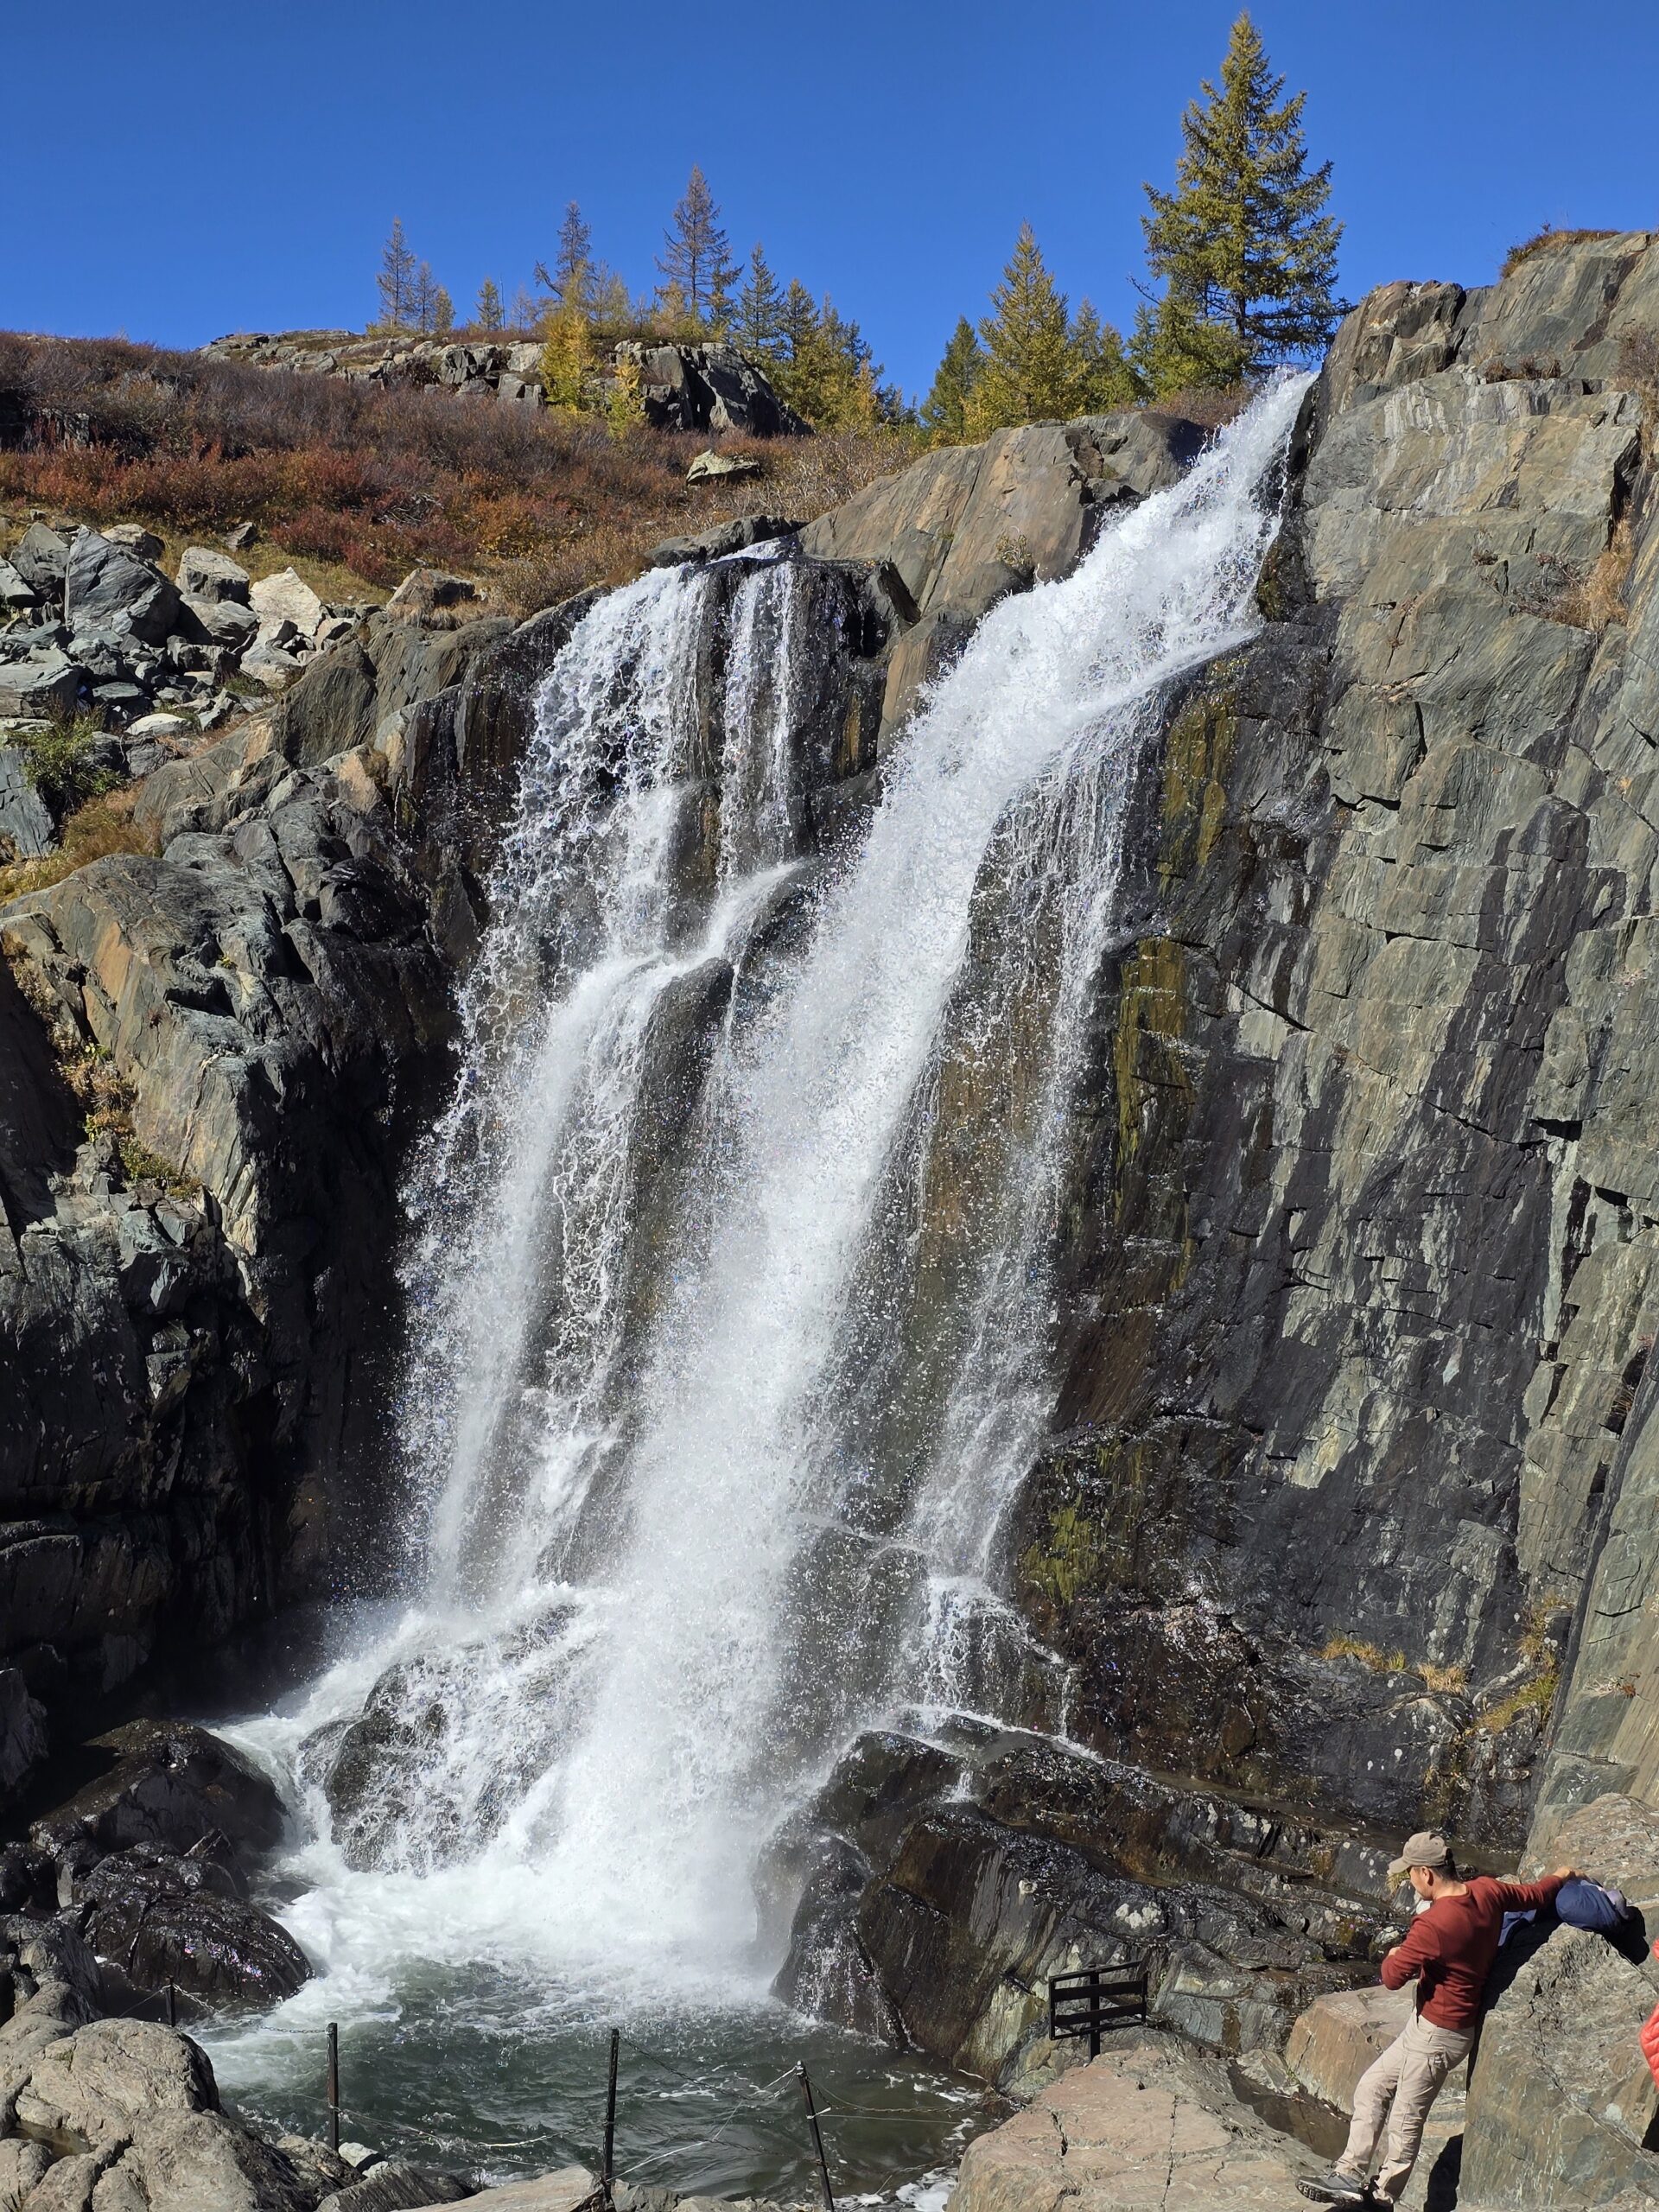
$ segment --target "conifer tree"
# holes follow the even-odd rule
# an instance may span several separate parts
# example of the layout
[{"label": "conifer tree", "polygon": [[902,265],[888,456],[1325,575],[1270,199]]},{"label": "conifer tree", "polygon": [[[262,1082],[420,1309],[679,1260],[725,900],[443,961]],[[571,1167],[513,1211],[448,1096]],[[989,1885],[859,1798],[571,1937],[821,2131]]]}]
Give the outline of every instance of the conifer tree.
[{"label": "conifer tree", "polygon": [[969,399],[984,365],[984,354],[971,323],[964,317],[960,318],[942,358],[920,415],[931,445],[945,446],[965,442],[969,436],[967,410]]},{"label": "conifer tree", "polygon": [[1184,146],[1172,193],[1145,187],[1152,211],[1142,219],[1149,270],[1166,288],[1156,313],[1143,319],[1136,337],[1137,364],[1160,391],[1186,383],[1224,384],[1262,373],[1276,361],[1306,357],[1325,345],[1342,309],[1333,293],[1342,225],[1326,213],[1332,164],[1309,171],[1301,118],[1306,93],[1283,100],[1285,79],[1273,75],[1261,36],[1245,11],[1234,24],[1218,89],[1206,79],[1182,119]]},{"label": "conifer tree", "polygon": [[568,203],[560,226],[555,263],[550,272],[543,263],[537,262],[533,272],[536,281],[543,286],[556,306],[586,313],[590,306],[594,274],[591,251],[591,233],[575,200]]},{"label": "conifer tree", "polygon": [[480,283],[474,310],[474,322],[481,330],[493,333],[501,329],[505,323],[505,312],[499,291],[493,279],[487,276]]},{"label": "conifer tree", "polygon": [[690,320],[698,324],[720,324],[724,319],[731,285],[741,272],[729,260],[729,243],[720,224],[720,212],[700,166],[693,165],[685,194],[674,209],[670,227],[664,233],[664,251],[656,264],[664,280],[664,290],[677,287]]},{"label": "conifer tree", "polygon": [[440,288],[427,261],[422,260],[416,271],[410,290],[408,319],[421,334],[430,334],[435,327]]},{"label": "conifer tree", "polygon": [[383,252],[377,283],[383,325],[393,328],[405,328],[411,319],[416,275],[416,258],[407,241],[401,219],[395,219]]},{"label": "conifer tree", "polygon": [[1015,423],[1065,419],[1080,410],[1081,381],[1071,338],[1066,297],[1053,283],[1029,223],[1021,225],[1013,256],[990,299],[994,313],[981,321],[978,335],[986,357],[964,409],[969,435],[981,438],[995,429]]},{"label": "conifer tree", "polygon": [[732,330],[733,340],[744,353],[760,359],[775,359],[785,351],[787,340],[784,320],[784,294],[766,259],[762,245],[758,241],[752,250],[746,280],[737,297]]},{"label": "conifer tree", "polygon": [[540,371],[546,404],[566,414],[582,410],[588,404],[588,376],[594,365],[592,337],[586,312],[576,301],[555,308],[543,321],[543,340]]},{"label": "conifer tree", "polygon": [[453,300],[446,288],[438,284],[433,296],[431,328],[434,335],[446,337],[452,334],[454,327],[454,310]]},{"label": "conifer tree", "polygon": [[519,332],[532,332],[536,330],[541,319],[541,310],[534,296],[522,283],[516,288],[510,312],[508,327]]},{"label": "conifer tree", "polygon": [[1076,379],[1075,403],[1087,413],[1104,412],[1128,405],[1144,395],[1144,388],[1128,357],[1121,335],[1112,325],[1103,322],[1087,297],[1080,304],[1070,332]]},{"label": "conifer tree", "polygon": [[817,306],[808,289],[798,279],[791,279],[785,292],[780,315],[784,349],[789,361],[798,361],[818,328]]}]

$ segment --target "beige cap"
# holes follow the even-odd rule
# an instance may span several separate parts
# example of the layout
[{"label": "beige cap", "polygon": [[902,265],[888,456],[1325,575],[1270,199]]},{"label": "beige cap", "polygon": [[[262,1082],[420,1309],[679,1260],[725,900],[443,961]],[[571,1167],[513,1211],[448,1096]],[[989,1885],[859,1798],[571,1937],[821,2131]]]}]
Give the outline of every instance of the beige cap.
[{"label": "beige cap", "polygon": [[1434,1831],[1419,1831],[1408,1839],[1401,1854],[1389,1864],[1388,1877],[1390,1882],[1397,1881],[1414,1866],[1440,1872],[1454,1863],[1445,1835]]}]

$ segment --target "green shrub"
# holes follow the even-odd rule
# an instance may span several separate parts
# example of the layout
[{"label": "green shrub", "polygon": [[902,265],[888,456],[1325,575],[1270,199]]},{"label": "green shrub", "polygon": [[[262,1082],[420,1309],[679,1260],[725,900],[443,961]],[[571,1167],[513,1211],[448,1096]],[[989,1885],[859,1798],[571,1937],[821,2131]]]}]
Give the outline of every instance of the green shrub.
[{"label": "green shrub", "polygon": [[94,716],[79,713],[51,721],[37,730],[19,732],[10,741],[23,754],[26,779],[59,819],[117,787],[124,779],[118,772],[95,761],[92,751],[106,734]]}]

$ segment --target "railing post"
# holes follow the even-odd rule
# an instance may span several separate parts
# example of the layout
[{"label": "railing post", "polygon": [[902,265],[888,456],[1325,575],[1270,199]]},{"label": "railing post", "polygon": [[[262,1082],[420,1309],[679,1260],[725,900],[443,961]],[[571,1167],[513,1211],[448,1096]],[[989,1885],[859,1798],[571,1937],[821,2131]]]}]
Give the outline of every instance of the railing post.
[{"label": "railing post", "polygon": [[819,2122],[813,2100],[807,2072],[804,2062],[798,2062],[798,2072],[814,2147],[819,2177],[820,2189],[824,2212],[836,2212]]},{"label": "railing post", "polygon": [[601,2182],[607,2204],[611,2202],[614,2175],[613,2157],[620,2041],[620,2031],[613,2028],[610,2032],[606,2117],[604,2133]]},{"label": "railing post", "polygon": [[337,2023],[330,2022],[327,2026],[327,2090],[329,2126],[329,2146],[335,2153],[339,2151],[340,2137],[339,2030]]}]

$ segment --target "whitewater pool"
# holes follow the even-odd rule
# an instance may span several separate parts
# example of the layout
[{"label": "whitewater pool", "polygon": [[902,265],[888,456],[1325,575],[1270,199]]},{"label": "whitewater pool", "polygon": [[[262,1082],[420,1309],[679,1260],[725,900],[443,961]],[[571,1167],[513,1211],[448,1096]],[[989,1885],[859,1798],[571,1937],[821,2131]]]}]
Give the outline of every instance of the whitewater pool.
[{"label": "whitewater pool", "polygon": [[497,2183],[601,2157],[610,2030],[620,2032],[615,2164],[622,2179],[677,2190],[817,2202],[817,2180],[795,2064],[804,2060],[812,2084],[836,2200],[939,2212],[965,2142],[1008,2108],[974,2082],[795,2014],[768,1997],[763,1969],[699,1966],[605,1933],[533,1865],[482,1860],[422,1876],[349,1869],[319,1828],[315,1795],[296,1782],[291,1758],[332,1683],[349,1693],[355,1650],[375,1651],[391,1608],[296,1611],[242,1639],[222,1656],[215,1693],[194,1698],[194,1717],[275,1776],[289,1804],[294,1833],[257,1884],[256,1895],[297,1936],[317,1973],[303,1991],[268,2015],[188,2024],[210,2056],[225,2100],[274,2129],[327,2137],[327,2026],[339,2024],[342,2138]]}]

